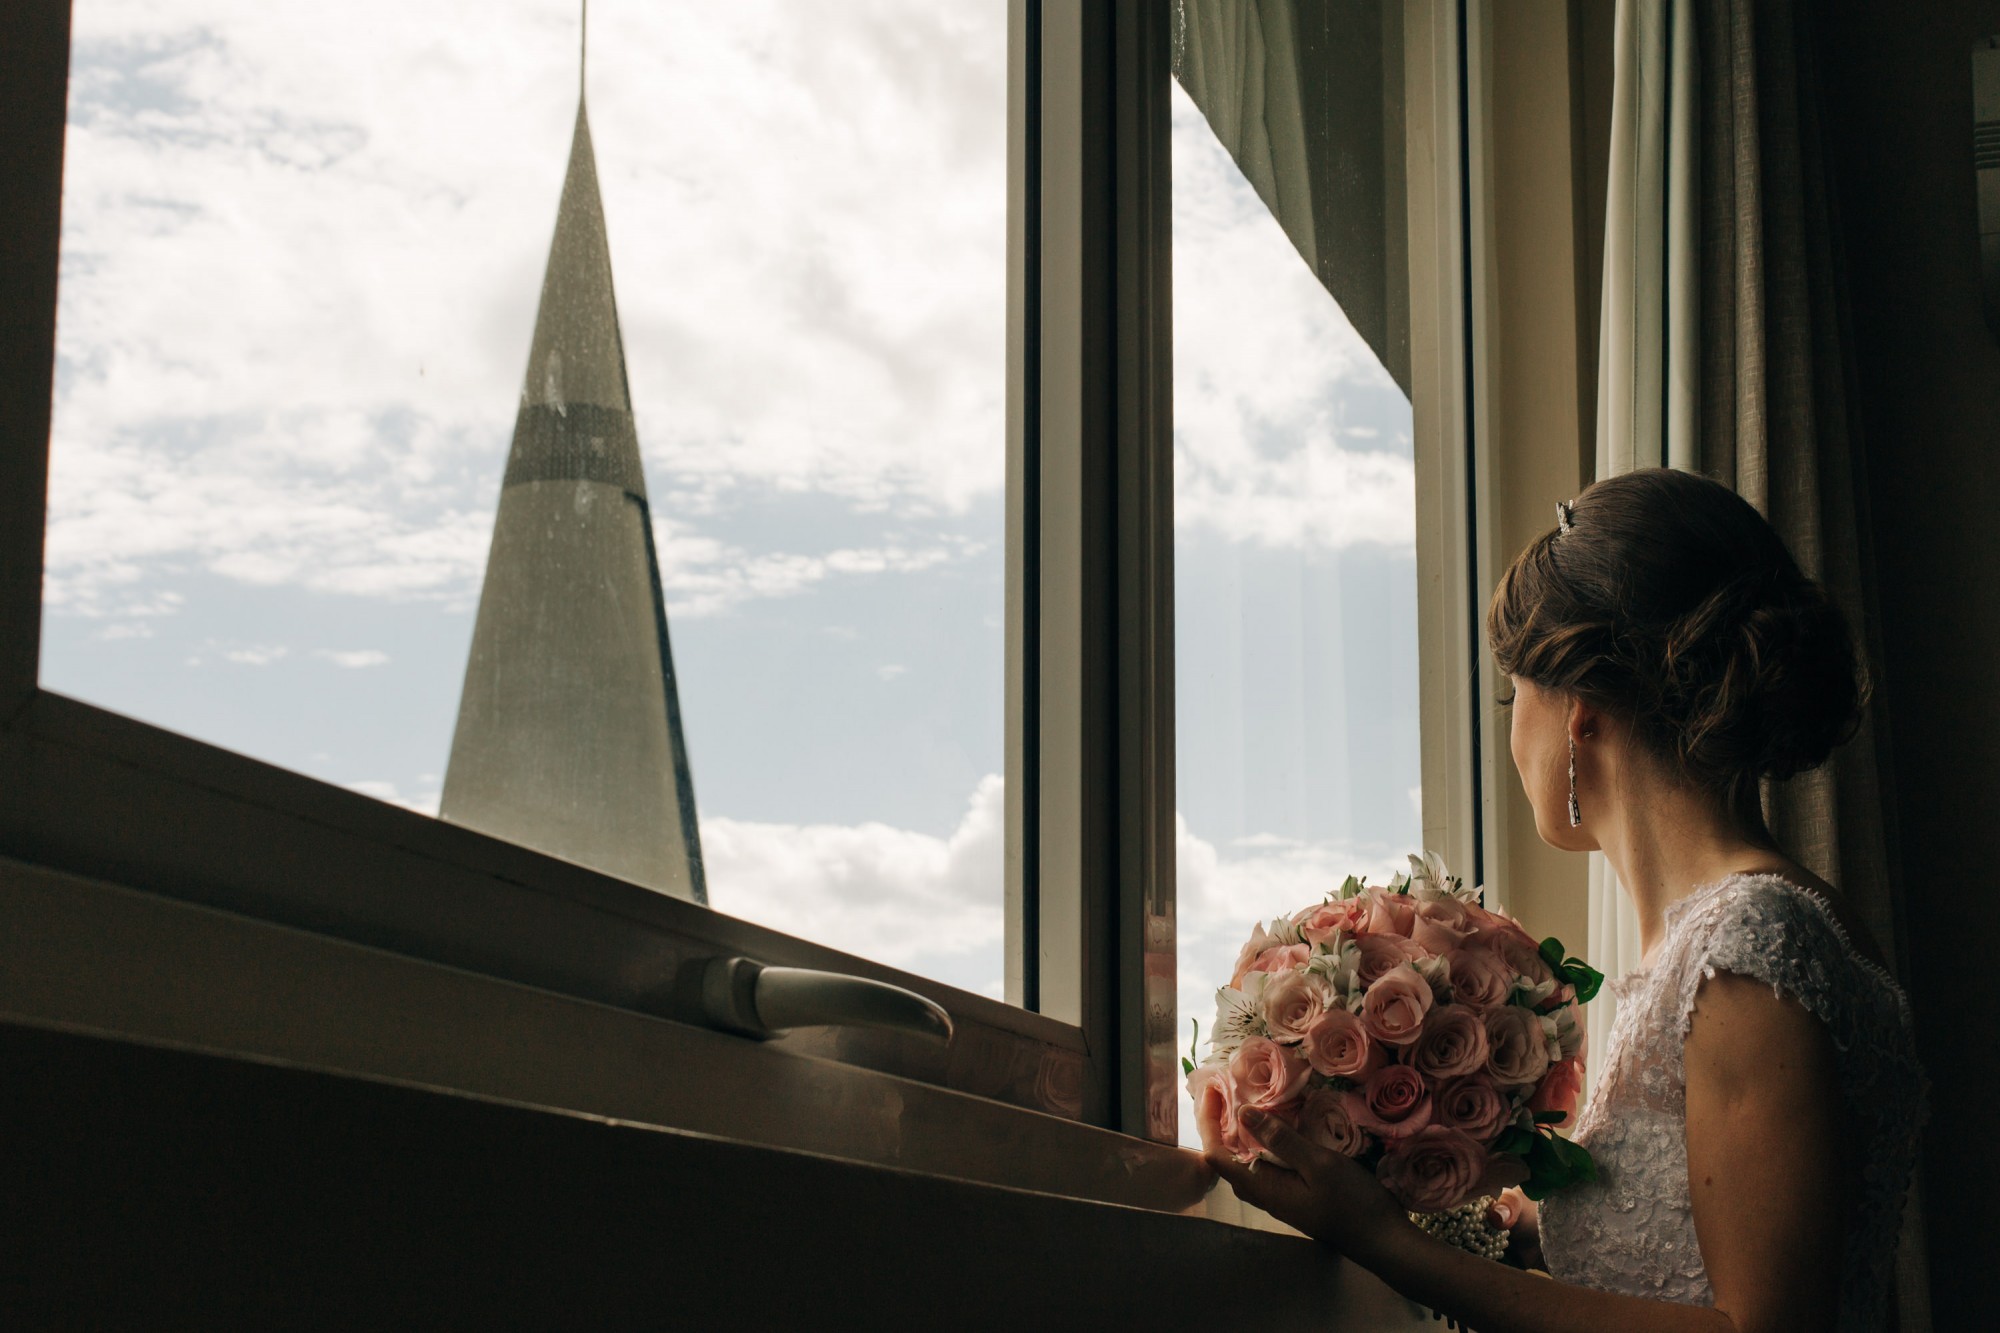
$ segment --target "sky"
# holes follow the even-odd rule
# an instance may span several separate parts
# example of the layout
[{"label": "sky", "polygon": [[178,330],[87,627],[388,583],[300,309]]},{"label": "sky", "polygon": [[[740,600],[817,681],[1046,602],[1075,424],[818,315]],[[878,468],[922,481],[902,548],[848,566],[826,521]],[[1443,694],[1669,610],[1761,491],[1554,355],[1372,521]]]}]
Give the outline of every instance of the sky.
[{"label": "sky", "polygon": [[[547,0],[354,0],[339,6],[221,0],[77,0],[66,168],[43,668],[46,687],[387,800],[435,812],[574,114],[578,82],[576,6]],[[589,101],[639,436],[647,472],[713,905],[981,993],[1001,994],[1005,2],[598,0],[591,13]],[[1203,1018],[1251,921],[1314,900],[1349,870],[1388,870],[1417,839],[1414,505],[1408,405],[1177,89],[1173,112],[1181,1019]]]}]

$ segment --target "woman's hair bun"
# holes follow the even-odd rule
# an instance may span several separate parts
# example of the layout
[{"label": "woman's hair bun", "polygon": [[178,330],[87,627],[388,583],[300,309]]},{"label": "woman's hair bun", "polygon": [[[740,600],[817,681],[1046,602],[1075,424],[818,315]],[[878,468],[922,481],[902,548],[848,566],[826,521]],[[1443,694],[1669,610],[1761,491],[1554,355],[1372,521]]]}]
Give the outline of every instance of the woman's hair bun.
[{"label": "woman's hair bun", "polygon": [[1849,627],[1823,587],[1803,573],[1778,536],[1750,504],[1717,482],[1686,472],[1651,468],[1606,479],[1585,490],[1565,514],[1568,528],[1551,530],[1519,555],[1498,584],[1488,616],[1488,635],[1501,670],[1571,694],[1630,721],[1641,742],[1676,762],[1689,779],[1720,794],[1747,820],[1755,810],[1760,779],[1783,779],[1817,767],[1858,728],[1868,692]]},{"label": "woman's hair bun", "polygon": [[1667,627],[1658,653],[1659,718],[1682,765],[1691,773],[1721,775],[1746,772],[1781,780],[1818,767],[1858,728],[1863,695],[1852,639],[1841,614],[1818,583],[1778,571],[1755,570],[1728,581]]}]

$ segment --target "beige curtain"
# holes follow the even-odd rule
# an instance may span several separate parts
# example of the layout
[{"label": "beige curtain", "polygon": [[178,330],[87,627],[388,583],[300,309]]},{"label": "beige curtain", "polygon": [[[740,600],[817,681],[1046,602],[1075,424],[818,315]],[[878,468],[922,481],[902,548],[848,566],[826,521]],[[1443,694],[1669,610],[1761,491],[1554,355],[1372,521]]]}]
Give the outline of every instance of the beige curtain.
[{"label": "beige curtain", "polygon": [[[1821,143],[1809,0],[1618,0],[1612,155],[1608,192],[1597,452],[1599,476],[1649,464],[1695,468],[1732,486],[1770,519],[1807,572],[1822,580],[1855,626],[1871,669],[1881,660],[1858,426],[1850,413],[1848,340],[1841,303],[1838,240]],[[1882,779],[1885,739],[1879,702],[1858,736],[1825,768],[1766,791],[1772,831],[1790,853],[1846,892],[1893,960],[1903,948],[1893,832]],[[1618,971],[1637,962],[1636,919],[1601,857],[1592,857],[1591,948]],[[1914,1333],[1931,1329],[1921,1205],[1911,1197],[1899,1259],[1898,1328]],[[1608,1014],[1594,1020],[1594,1045],[1609,1028]]]}]

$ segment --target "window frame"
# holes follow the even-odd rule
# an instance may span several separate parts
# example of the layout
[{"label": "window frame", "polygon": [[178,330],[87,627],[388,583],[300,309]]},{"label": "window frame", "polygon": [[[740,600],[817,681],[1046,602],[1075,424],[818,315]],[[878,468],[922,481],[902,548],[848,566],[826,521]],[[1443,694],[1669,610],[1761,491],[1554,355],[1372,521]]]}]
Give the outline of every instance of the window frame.
[{"label": "window frame", "polygon": [[[1076,1123],[1066,1131],[1021,1121],[1090,1155],[1106,1151],[1100,1129],[1171,1144],[1175,1136],[1173,558],[1168,4],[1010,2],[1006,877],[1009,999],[1036,1001],[1033,1012],[725,915],[42,689],[38,667],[71,0],[23,0],[0,13],[0,170],[16,187],[1,199],[0,342],[0,857],[38,884],[54,877],[125,912],[160,912],[243,938],[307,940],[329,960],[395,957],[400,967],[449,971],[471,989],[509,987],[617,1011],[682,1048],[751,1071],[799,1058],[823,1063],[822,1084],[874,1099],[980,1097]],[[1412,252],[1436,255],[1435,281],[1413,301],[1419,534],[1419,607],[1426,842],[1465,862],[1480,804],[1469,692],[1472,551],[1462,168],[1463,0],[1409,0],[1409,64],[1431,106],[1429,175],[1411,174]],[[732,954],[886,980],[942,1003],[959,1028],[949,1052],[899,1034],[807,1028],[768,1046],[690,1028],[688,965]],[[1432,322],[1434,357],[1418,355],[1420,316]]]}]

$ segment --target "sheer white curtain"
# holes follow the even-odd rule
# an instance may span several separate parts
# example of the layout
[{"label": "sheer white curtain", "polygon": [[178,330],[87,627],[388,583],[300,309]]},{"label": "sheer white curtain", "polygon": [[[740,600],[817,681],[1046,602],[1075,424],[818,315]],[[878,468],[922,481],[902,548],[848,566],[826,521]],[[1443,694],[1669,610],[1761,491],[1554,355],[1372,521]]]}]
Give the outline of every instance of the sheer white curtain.
[{"label": "sheer white curtain", "polygon": [[[1696,115],[1700,89],[1692,8],[1669,0],[1619,0],[1615,30],[1615,71],[1606,218],[1596,434],[1596,476],[1605,477],[1643,466],[1697,467],[1700,404],[1699,217],[1695,184],[1700,149]],[[1641,954],[1636,913],[1602,853],[1590,856],[1589,959],[1613,978],[1638,965]],[[1602,1069],[1616,1001],[1607,989],[1593,1005],[1587,1070]]]}]

